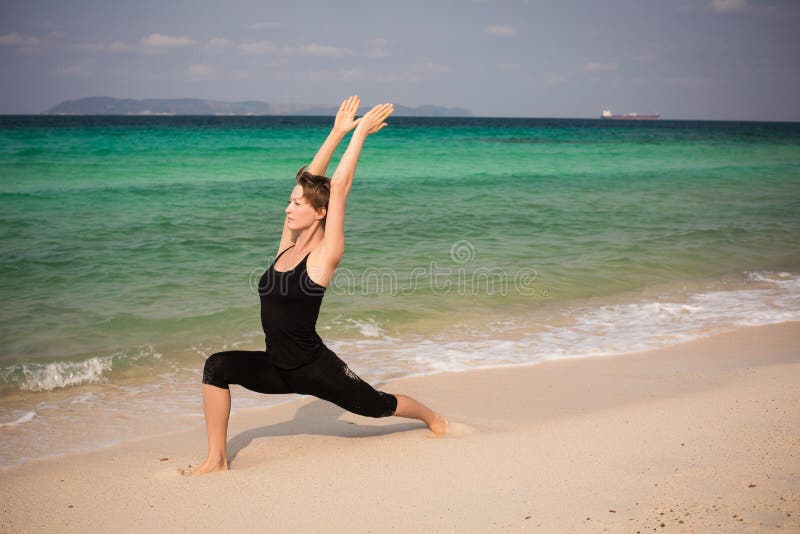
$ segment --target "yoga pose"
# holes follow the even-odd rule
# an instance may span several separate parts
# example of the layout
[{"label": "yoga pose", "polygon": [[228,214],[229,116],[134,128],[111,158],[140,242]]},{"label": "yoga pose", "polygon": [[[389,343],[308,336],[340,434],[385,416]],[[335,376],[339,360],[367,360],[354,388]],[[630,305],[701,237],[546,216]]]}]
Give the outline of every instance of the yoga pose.
[{"label": "yoga pose", "polygon": [[[344,253],[344,219],[346,199],[351,187],[360,152],[367,136],[378,132],[386,126],[385,121],[394,110],[391,104],[379,104],[359,119],[354,118],[361,100],[352,95],[340,105],[332,130],[310,164],[297,174],[297,184],[292,191],[276,259],[259,280],[262,325],[266,338],[266,351],[224,351],[212,355],[205,361],[202,390],[208,441],[208,457],[202,465],[180,471],[186,475],[199,475],[228,468],[226,445],[231,398],[228,384],[238,384],[255,392],[309,394],[331,402],[353,413],[371,417],[397,416],[421,420],[437,435],[447,434],[449,426],[446,418],[407,396],[378,391],[360,378],[332,351],[326,347],[315,330],[315,326],[323,296]],[[350,130],[354,130],[349,144],[331,179],[324,176],[331,157],[341,140]]]}]

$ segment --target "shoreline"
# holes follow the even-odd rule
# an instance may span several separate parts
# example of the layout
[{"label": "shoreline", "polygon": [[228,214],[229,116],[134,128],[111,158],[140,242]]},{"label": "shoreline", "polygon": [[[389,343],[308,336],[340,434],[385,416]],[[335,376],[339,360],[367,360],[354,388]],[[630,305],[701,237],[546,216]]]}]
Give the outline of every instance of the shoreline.
[{"label": "shoreline", "polygon": [[[652,350],[738,328],[744,322],[753,324],[798,320],[799,277],[797,272],[745,271],[736,275],[667,282],[631,292],[555,302],[532,309],[511,305],[476,316],[476,309],[463,310],[445,325],[430,319],[424,329],[402,329],[392,318],[373,314],[368,307],[355,315],[339,314],[335,304],[318,328],[328,346],[343,357],[358,374],[377,387],[404,378],[535,363],[577,357],[605,357],[638,351]],[[0,471],[37,458],[54,457],[65,453],[89,451],[140,438],[139,428],[147,424],[144,435],[191,429],[202,415],[198,387],[204,358],[215,351],[231,349],[262,350],[264,332],[253,330],[241,335],[206,331],[212,337],[189,340],[174,336],[166,343],[158,333],[146,343],[120,351],[42,362],[23,362],[0,366],[4,379],[0,426],[4,446],[0,451]],[[233,396],[233,411],[274,404],[274,398],[243,391]]]},{"label": "shoreline", "polygon": [[[639,354],[647,354],[673,348],[685,344],[735,332],[742,329],[765,327],[792,323],[793,321],[784,322],[752,325],[748,326],[717,326],[703,333],[696,332],[683,341],[675,340],[664,341],[665,344],[638,350],[633,349],[622,352],[590,354],[581,353],[565,356],[546,356],[542,359],[519,362],[506,361],[495,363],[485,363],[462,368],[436,370],[434,369],[421,370],[400,376],[375,378],[362,372],[358,372],[379,390],[393,383],[411,379],[423,379],[440,375],[522,368],[544,364],[573,360],[613,358]],[[85,448],[51,453],[23,459],[20,463],[9,465],[0,465],[0,474],[5,471],[21,467],[27,463],[95,452],[145,440],[165,437],[178,433],[190,432],[194,430],[187,421],[203,417],[200,392],[196,394],[198,410],[194,413],[186,413],[174,421],[183,420],[180,428],[153,432],[143,436],[108,440]],[[231,417],[235,417],[239,414],[269,410],[277,406],[302,402],[308,400],[307,396],[296,394],[274,395],[264,395],[248,391],[237,385],[233,388]],[[368,364],[357,357],[351,356],[348,362],[356,368],[368,368]],[[68,398],[71,393],[68,388],[55,390],[54,392]],[[493,343],[503,343],[508,340],[497,339]],[[96,384],[82,384],[82,387],[92,387]],[[439,343],[447,342],[442,339],[434,339]],[[165,428],[165,424],[160,424],[158,429]],[[141,424],[140,420],[133,424]],[[336,342],[330,345],[336,347]],[[251,349],[258,350],[258,346]]]},{"label": "shoreline", "polygon": [[[451,435],[437,439],[419,422],[399,418],[371,419],[352,414],[311,396],[270,407],[242,409],[231,417],[229,433],[229,472],[188,479],[177,474],[179,466],[201,463],[205,450],[205,429],[173,432],[92,451],[38,459],[0,471],[1,522],[13,531],[131,531],[143,528],[209,530],[221,528],[289,530],[414,531],[423,525],[436,531],[505,530],[516,529],[637,530],[670,526],[681,530],[759,530],[775,527],[800,529],[800,392],[800,321],[740,329],[655,350],[610,356],[573,358],[403,378],[383,384],[379,389],[410,395],[451,418]],[[351,514],[362,513],[364,523],[353,523]]]}]

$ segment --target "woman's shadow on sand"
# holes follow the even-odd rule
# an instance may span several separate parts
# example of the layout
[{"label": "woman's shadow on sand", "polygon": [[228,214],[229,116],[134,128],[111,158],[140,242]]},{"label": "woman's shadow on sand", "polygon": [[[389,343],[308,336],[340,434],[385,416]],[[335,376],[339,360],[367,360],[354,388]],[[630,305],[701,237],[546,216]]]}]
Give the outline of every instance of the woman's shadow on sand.
[{"label": "woman's shadow on sand", "polygon": [[324,400],[318,399],[298,408],[294,419],[248,430],[239,433],[228,441],[227,446],[229,463],[233,461],[240,452],[251,444],[253,440],[260,438],[306,434],[356,438],[379,436],[424,428],[428,427],[421,421],[393,424],[371,425],[362,425],[349,421],[338,419],[341,415],[349,412],[334,404]]}]

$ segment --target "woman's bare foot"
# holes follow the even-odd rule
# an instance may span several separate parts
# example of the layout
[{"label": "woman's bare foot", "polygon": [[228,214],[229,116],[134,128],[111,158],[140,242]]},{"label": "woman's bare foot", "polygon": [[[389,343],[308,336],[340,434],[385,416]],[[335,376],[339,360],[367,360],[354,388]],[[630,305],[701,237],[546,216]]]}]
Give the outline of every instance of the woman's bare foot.
[{"label": "woman's bare foot", "polygon": [[427,423],[431,431],[438,435],[446,435],[449,431],[449,423],[446,417],[436,412],[434,416],[429,423]]},{"label": "woman's bare foot", "polygon": [[182,476],[197,476],[217,471],[221,471],[228,470],[227,461],[222,459],[215,460],[207,459],[202,465],[195,467],[189,466],[181,468],[179,471]]}]

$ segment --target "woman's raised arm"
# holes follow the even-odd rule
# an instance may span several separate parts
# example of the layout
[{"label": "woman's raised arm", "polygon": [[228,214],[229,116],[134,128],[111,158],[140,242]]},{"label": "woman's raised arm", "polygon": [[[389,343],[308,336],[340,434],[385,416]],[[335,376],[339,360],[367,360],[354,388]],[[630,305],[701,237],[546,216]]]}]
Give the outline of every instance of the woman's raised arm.
[{"label": "woman's raised arm", "polygon": [[334,268],[340,261],[344,251],[344,215],[347,196],[350,190],[356,168],[363,144],[367,136],[378,132],[388,124],[384,121],[393,113],[393,104],[387,103],[377,105],[359,119],[348,146],[331,179],[329,199],[325,227],[325,233],[322,247],[326,263]]},{"label": "woman's raised arm", "polygon": [[[336,115],[331,131],[317,152],[311,163],[304,169],[313,175],[324,175],[333,154],[344,136],[358,125],[360,119],[353,119],[361,101],[358,96],[353,95],[343,101]],[[285,219],[277,254],[296,241],[296,234],[288,228],[288,219]]]},{"label": "woman's raised arm", "polygon": [[354,95],[349,97],[342,102],[336,116],[333,128],[311,162],[306,169],[309,173],[316,175],[324,175],[331,158],[337,147],[345,135],[358,125],[359,119],[353,119],[360,103],[359,97]]}]

